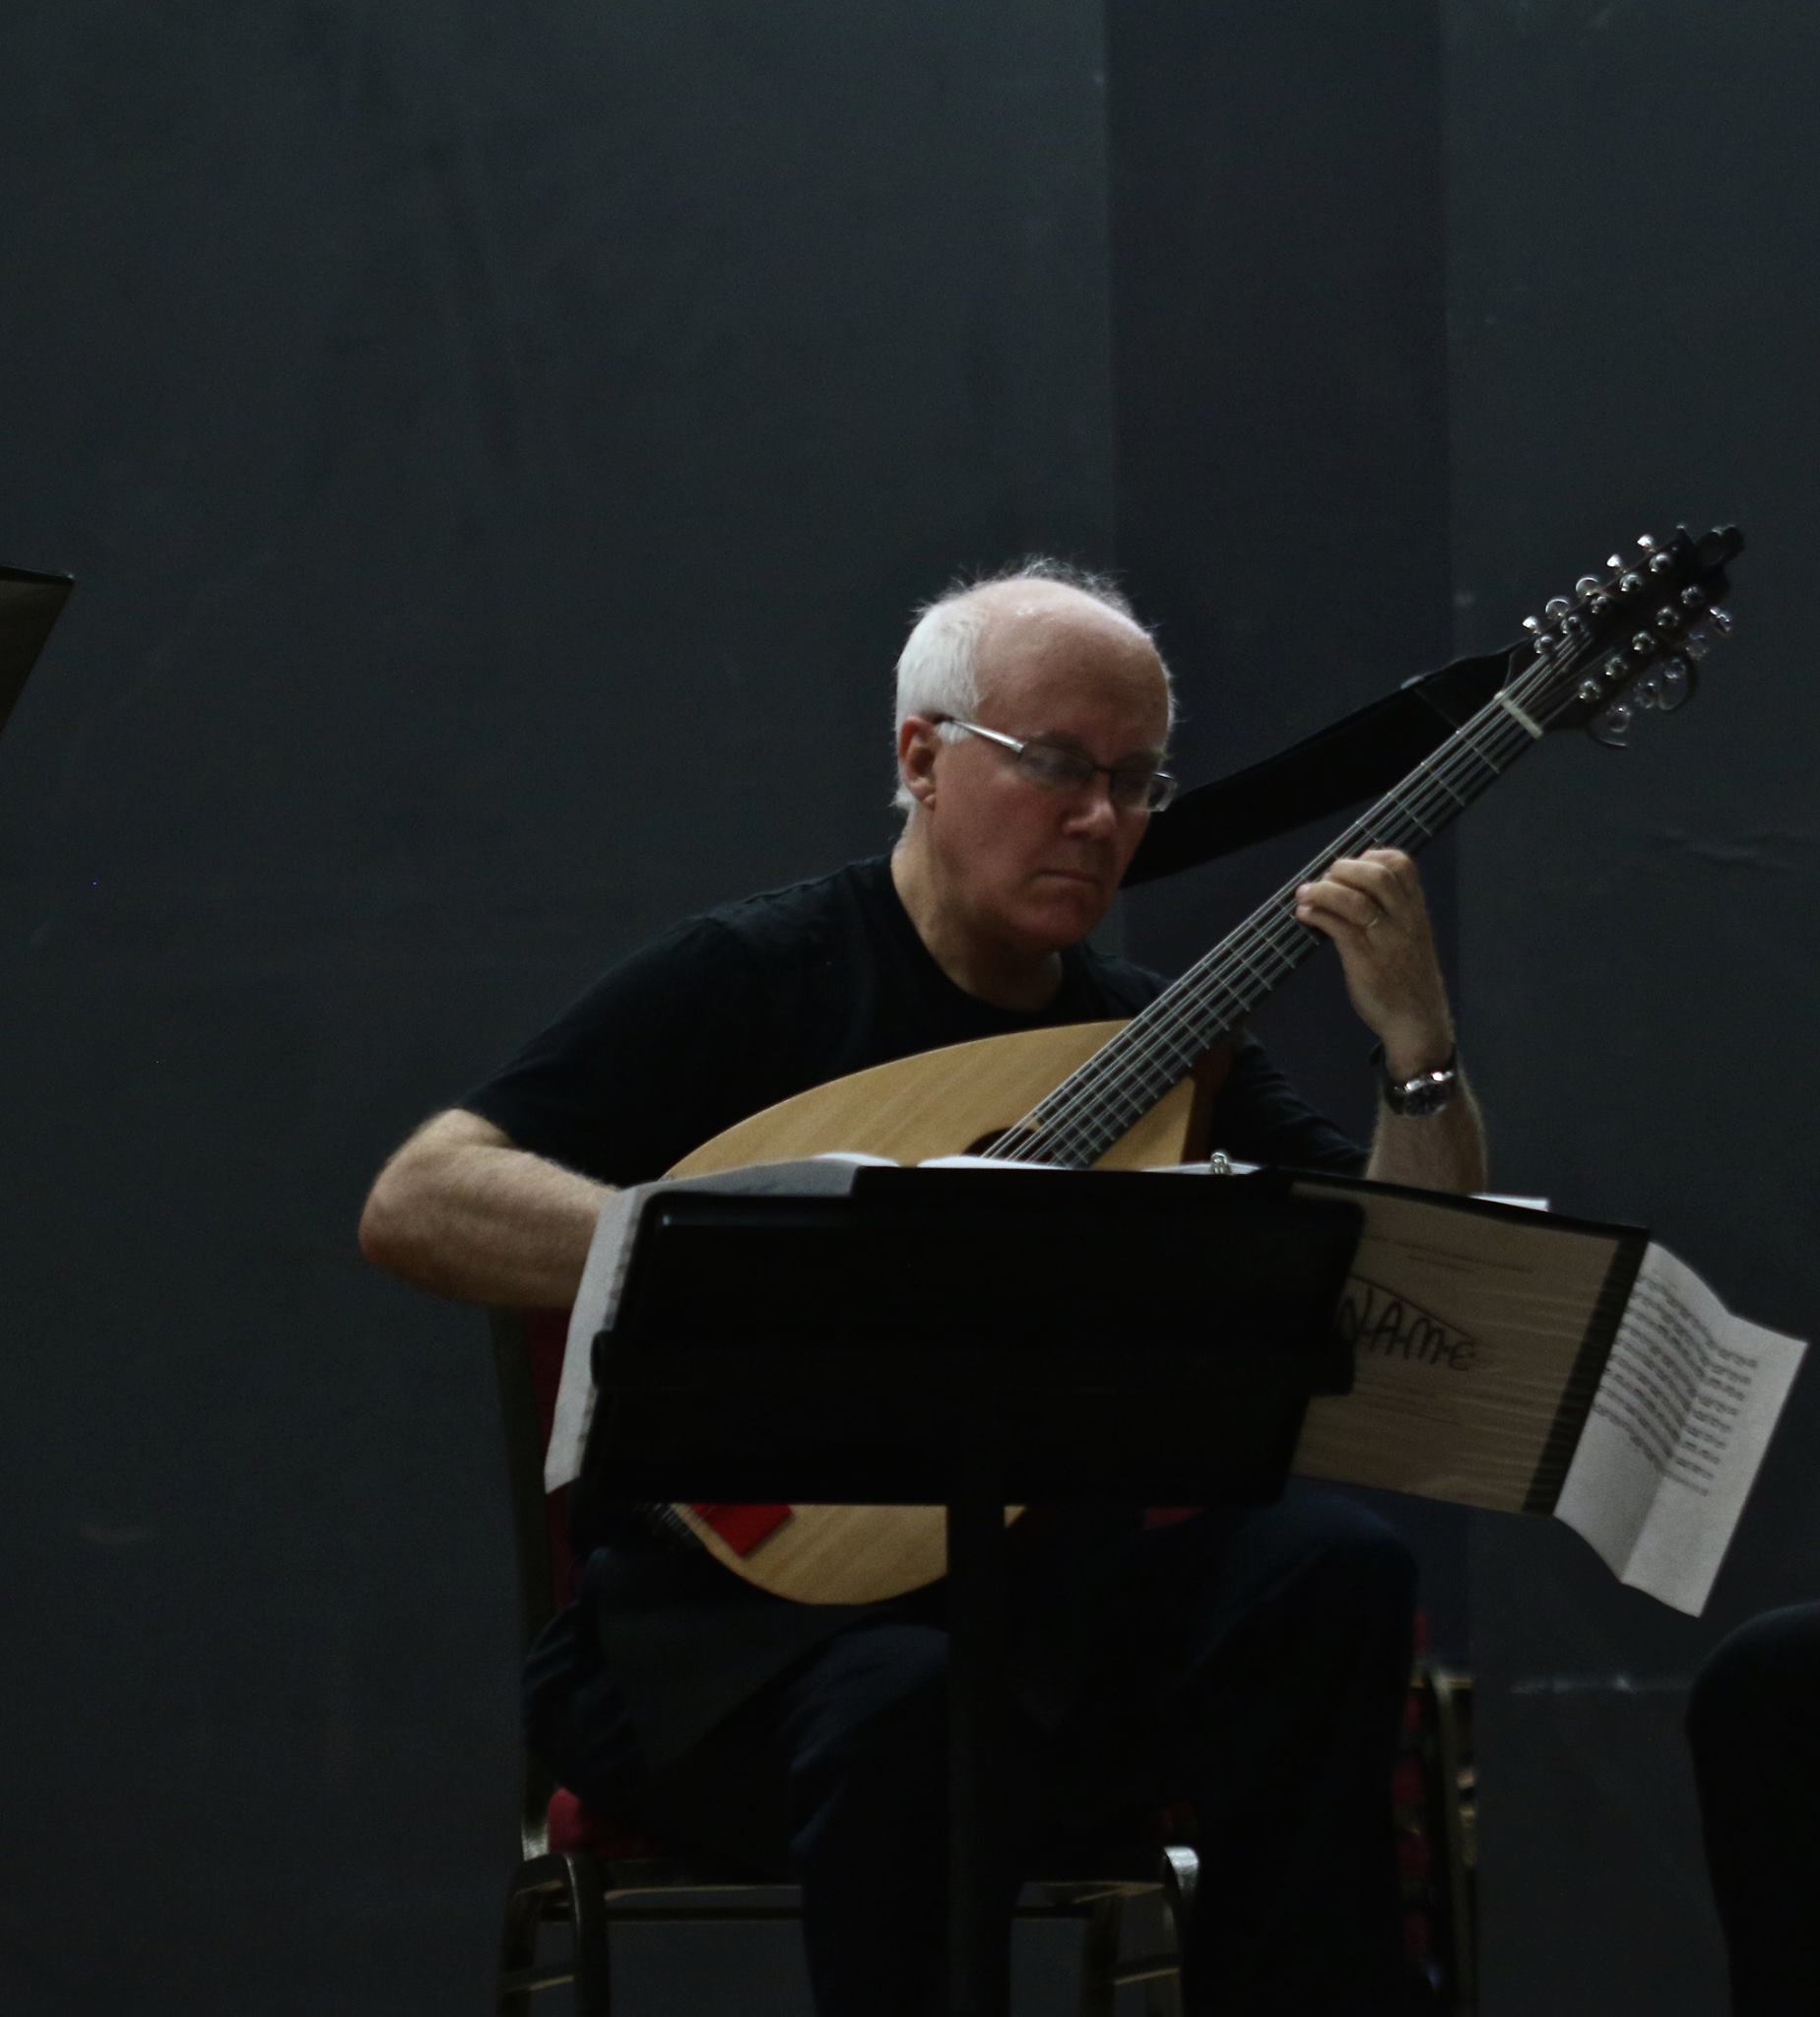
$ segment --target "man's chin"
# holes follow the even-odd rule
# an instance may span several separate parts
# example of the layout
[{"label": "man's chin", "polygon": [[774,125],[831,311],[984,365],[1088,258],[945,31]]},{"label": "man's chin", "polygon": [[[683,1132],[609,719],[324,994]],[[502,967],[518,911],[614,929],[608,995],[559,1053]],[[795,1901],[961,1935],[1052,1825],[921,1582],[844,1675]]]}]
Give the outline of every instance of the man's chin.
[{"label": "man's chin", "polygon": [[1103,919],[1111,905],[1112,894],[1098,881],[1072,878],[1045,877],[1025,909],[1033,943],[1040,943],[1043,950],[1061,950],[1085,939]]}]

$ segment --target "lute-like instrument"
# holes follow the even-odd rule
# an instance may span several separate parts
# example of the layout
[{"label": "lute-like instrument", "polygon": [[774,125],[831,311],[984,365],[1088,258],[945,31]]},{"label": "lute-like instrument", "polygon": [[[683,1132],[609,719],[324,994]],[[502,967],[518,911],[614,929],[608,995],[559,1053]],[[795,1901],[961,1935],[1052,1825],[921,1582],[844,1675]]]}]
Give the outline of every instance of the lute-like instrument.
[{"label": "lute-like instrument", "polygon": [[[1529,619],[1501,688],[1414,769],[1134,1018],[987,1038],[887,1064],[818,1086],[737,1124],[683,1159],[670,1174],[692,1175],[841,1149],[913,1162],[971,1150],[1003,1161],[1138,1169],[1203,1154],[1206,1112],[1223,1072],[1227,1038],[1326,939],[1294,917],[1295,891],[1337,860],[1376,846],[1417,853],[1552,729],[1581,726],[1605,745],[1623,748],[1641,717],[1674,711],[1694,694],[1700,661],[1728,630],[1725,567],[1743,544],[1733,527],[1692,536],[1683,528],[1664,542],[1644,538],[1634,560],[1617,555]],[[739,1577],[776,1594],[812,1603],[877,1601],[938,1580],[945,1569],[944,1514],[940,1507],[859,1506],[731,1507],[681,1504],[660,1510],[665,1523],[688,1531]]]}]

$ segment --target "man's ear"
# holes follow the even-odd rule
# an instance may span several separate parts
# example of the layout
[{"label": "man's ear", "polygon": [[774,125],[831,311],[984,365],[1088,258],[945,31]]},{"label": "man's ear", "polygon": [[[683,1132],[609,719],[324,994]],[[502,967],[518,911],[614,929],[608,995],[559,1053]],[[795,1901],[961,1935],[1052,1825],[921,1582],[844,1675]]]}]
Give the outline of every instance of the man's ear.
[{"label": "man's ear", "polygon": [[900,778],[904,787],[921,808],[934,805],[936,788],[935,765],[941,742],[938,724],[926,717],[910,715],[900,724],[897,735],[897,759]]}]

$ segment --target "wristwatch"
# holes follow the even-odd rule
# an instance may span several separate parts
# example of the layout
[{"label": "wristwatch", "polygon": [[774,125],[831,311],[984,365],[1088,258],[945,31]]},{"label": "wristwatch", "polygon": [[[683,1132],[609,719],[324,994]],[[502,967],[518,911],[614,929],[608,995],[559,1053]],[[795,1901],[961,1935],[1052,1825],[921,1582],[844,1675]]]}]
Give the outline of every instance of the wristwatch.
[{"label": "wristwatch", "polygon": [[1379,1074],[1382,1097],[1391,1112],[1403,1117],[1424,1118],[1440,1113],[1452,1102],[1458,1087],[1458,1048],[1457,1043],[1443,1066],[1399,1080],[1390,1075],[1381,1043],[1370,1055]]}]

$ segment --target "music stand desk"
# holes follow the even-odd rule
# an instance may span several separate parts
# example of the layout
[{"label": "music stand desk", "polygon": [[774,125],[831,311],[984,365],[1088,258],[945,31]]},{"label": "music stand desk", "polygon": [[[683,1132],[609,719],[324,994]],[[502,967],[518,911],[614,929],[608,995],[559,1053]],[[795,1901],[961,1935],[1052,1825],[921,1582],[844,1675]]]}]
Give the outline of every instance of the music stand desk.
[{"label": "music stand desk", "polygon": [[1362,1225],[1356,1203],[1293,1198],[1268,1185],[1137,1172],[860,1170],[851,1197],[800,1198],[680,1191],[654,1197],[642,1217],[614,1327],[595,1339],[596,1405],[581,1489],[626,1502],[942,1504],[947,1511],[951,1837],[950,2001],[956,2017],[1003,2017],[1008,2002],[1008,1931],[982,1880],[1000,1819],[993,1731],[1003,1707],[1005,1505],[1061,1500],[1146,1504],[1268,1503],[1280,1493],[1310,1395],[1347,1389],[1351,1358],[1332,1324]]}]

